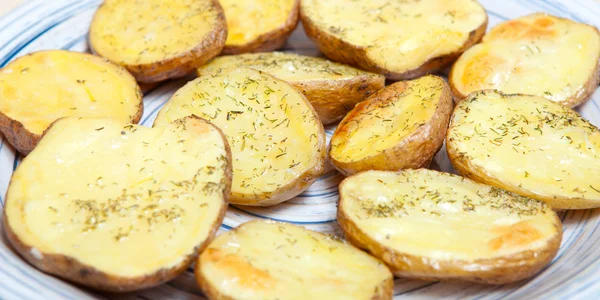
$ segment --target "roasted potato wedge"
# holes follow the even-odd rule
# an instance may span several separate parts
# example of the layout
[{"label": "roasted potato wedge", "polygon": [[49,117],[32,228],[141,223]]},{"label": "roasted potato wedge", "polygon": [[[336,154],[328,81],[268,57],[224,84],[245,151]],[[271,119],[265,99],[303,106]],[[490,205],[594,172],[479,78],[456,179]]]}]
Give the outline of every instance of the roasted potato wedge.
[{"label": "roasted potato wedge", "polygon": [[489,284],[502,284],[517,281],[534,275],[551,261],[558,251],[562,236],[562,227],[556,213],[543,202],[524,197],[493,187],[483,185],[456,175],[423,169],[396,172],[384,171],[367,171],[345,179],[340,186],[340,201],[338,211],[338,220],[348,240],[384,261],[397,276],[428,280],[468,281]]},{"label": "roasted potato wedge", "polygon": [[297,26],[299,19],[299,10],[300,0],[219,0],[224,10],[227,21],[228,35],[223,53],[226,54],[236,54],[254,52],[263,52],[272,51],[281,48]]},{"label": "roasted potato wedge", "polygon": [[223,10],[218,0],[106,0],[97,11],[91,24],[89,36],[90,45],[93,52],[127,68],[139,82],[150,83],[184,76],[219,54],[225,45],[227,34],[227,25]]},{"label": "roasted potato wedge", "polygon": [[87,54],[58,50],[36,52],[19,58],[0,69],[0,131],[11,145],[18,151],[25,155],[32,151],[49,125],[60,118],[72,116],[89,117],[111,117],[127,123],[137,123],[141,118],[143,109],[142,94],[135,80],[126,70],[99,57]]},{"label": "roasted potato wedge", "polygon": [[202,289],[210,299],[310,299],[316,297],[321,299],[392,299],[393,285],[393,276],[387,267],[376,259],[346,243],[336,240],[329,236],[291,224],[266,221],[252,221],[241,225],[235,229],[217,237],[199,257],[196,264],[196,277]]},{"label": "roasted potato wedge", "polygon": [[586,101],[597,88],[600,78],[600,34],[595,27],[542,13],[536,13],[499,24],[483,37],[483,43],[475,46],[464,53],[452,68],[449,79],[457,101],[462,100],[475,90],[496,89],[505,93],[520,93],[540,96],[569,107],[578,105]]},{"label": "roasted potato wedge", "polygon": [[477,181],[508,190],[525,196],[544,201],[556,209],[579,209],[600,207],[600,185],[598,181],[600,169],[595,166],[600,165],[600,131],[573,110],[541,97],[525,95],[506,95],[496,91],[481,91],[472,94],[456,107],[447,135],[447,151],[454,168],[462,174]]},{"label": "roasted potato wedge", "polygon": [[231,180],[230,152],[225,138],[218,128],[196,117],[180,120],[174,124],[153,128],[131,125],[112,119],[80,118],[70,117],[58,121],[47,131],[36,149],[23,160],[13,175],[8,190],[3,221],[8,240],[22,257],[40,270],[95,289],[119,292],[136,290],[160,284],[169,280],[184,271],[215,234],[224,217]]},{"label": "roasted potato wedge", "polygon": [[336,129],[331,139],[329,154],[330,161],[344,176],[367,170],[388,170],[392,171],[409,168],[427,167],[438,150],[442,147],[453,106],[452,94],[450,88],[442,78],[431,75],[410,81],[397,82],[378,92],[356,106],[342,121]]},{"label": "roasted potato wedge", "polygon": [[476,0],[432,0],[410,1],[381,0],[365,1],[329,0],[303,0],[301,4],[301,20],[308,37],[315,41],[319,50],[332,60],[356,66],[362,69],[382,74],[392,80],[402,80],[416,78],[428,73],[436,72],[459,57],[461,53],[479,41],[484,34],[487,26],[487,13]]},{"label": "roasted potato wedge", "polygon": [[230,56],[223,56],[216,58],[208,64],[198,69],[198,75],[217,75],[227,70],[242,67],[246,67],[265,72],[289,83],[304,94],[315,110],[324,125],[334,123],[344,117],[354,106],[385,86],[385,77],[381,75],[363,71],[352,67],[336,63],[320,58],[281,52],[246,54]]},{"label": "roasted potato wedge", "polygon": [[234,204],[257,206],[270,206],[293,198],[310,186],[323,172],[326,152],[326,143],[324,129],[315,112],[304,96],[290,85],[265,73],[250,69],[241,68],[215,76],[202,76],[190,82],[179,90],[159,112],[155,124],[165,124],[189,115],[197,115],[207,119],[214,123],[224,131],[231,146],[233,154],[233,181],[230,202]]}]

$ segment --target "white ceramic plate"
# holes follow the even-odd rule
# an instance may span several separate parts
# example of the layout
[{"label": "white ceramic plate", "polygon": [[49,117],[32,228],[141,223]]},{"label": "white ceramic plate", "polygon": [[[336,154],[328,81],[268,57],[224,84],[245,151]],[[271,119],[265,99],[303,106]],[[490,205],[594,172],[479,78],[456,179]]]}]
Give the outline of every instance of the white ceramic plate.
[{"label": "white ceramic plate", "polygon": [[[561,248],[555,260],[535,278],[515,284],[500,286],[485,286],[473,284],[459,284],[437,283],[397,279],[395,287],[395,300],[405,297],[420,298],[435,298],[444,297],[457,299],[544,298],[561,298],[572,297],[596,299],[600,298],[600,237],[600,210],[571,211],[561,214],[564,233]],[[33,0],[0,19],[0,68],[19,56],[42,49],[66,49],[76,51],[88,51],[86,39],[89,24],[94,13],[101,0]],[[155,288],[135,293],[117,295],[111,294],[98,294],[74,286],[40,272],[26,263],[10,249],[3,234],[1,234],[0,253],[0,299],[204,299],[196,284],[191,270],[171,282]],[[304,193],[292,201],[271,208],[230,208],[221,230],[227,230],[249,220],[259,218],[279,220],[303,225],[316,230],[334,233],[339,231],[335,219],[336,203],[338,198],[337,185],[343,177],[333,171],[322,177]],[[543,11],[600,27],[600,1],[594,0],[481,0],[489,14],[491,27],[501,21],[535,12]],[[177,81],[164,84],[145,92],[142,124],[151,125],[158,111],[183,81]],[[19,162],[19,155],[2,139],[0,145],[0,201],[2,205],[11,174]],[[318,55],[318,52],[299,26],[284,50],[309,55]],[[580,113],[596,125],[600,125],[600,92],[596,92],[589,102],[579,108]],[[443,150],[436,157],[437,164],[442,170],[453,171]],[[331,127],[327,132],[329,137],[332,132]]]}]

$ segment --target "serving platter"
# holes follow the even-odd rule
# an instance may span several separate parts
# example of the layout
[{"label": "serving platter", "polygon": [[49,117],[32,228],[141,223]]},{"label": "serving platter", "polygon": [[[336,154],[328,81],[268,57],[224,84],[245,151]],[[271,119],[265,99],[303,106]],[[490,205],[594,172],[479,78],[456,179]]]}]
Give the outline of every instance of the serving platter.
[{"label": "serving platter", "polygon": [[[506,298],[510,299],[559,298],[571,297],[584,298],[597,298],[600,290],[600,209],[592,210],[569,211],[560,213],[563,224],[563,239],[560,251],[552,263],[533,279],[509,285],[495,286],[485,286],[474,284],[443,283],[396,279],[395,286],[395,299],[410,298],[493,299]],[[60,49],[88,52],[87,33],[93,15],[101,0],[34,0],[27,3],[0,19],[0,68],[19,56],[35,51],[47,49]],[[134,293],[122,294],[101,294],[75,286],[40,272],[22,260],[8,245],[6,238],[2,233],[0,240],[0,299],[205,299],[196,284],[191,269],[171,282],[154,288]],[[331,169],[305,192],[291,201],[270,208],[254,208],[230,206],[220,232],[226,231],[252,219],[269,219],[299,224],[318,231],[340,234],[335,218],[338,195],[337,185],[344,177]],[[600,27],[600,1],[592,0],[504,0],[481,0],[489,15],[489,27],[502,21],[535,12],[545,12]],[[144,94],[144,113],[141,124],[150,126],[159,110],[174,92],[185,83],[184,79],[165,83],[147,89]],[[0,204],[4,206],[4,197],[12,172],[19,165],[20,157],[2,138],[0,144]],[[299,25],[283,50],[308,55],[320,55]],[[576,109],[596,126],[600,125],[600,91],[596,91],[591,100]],[[433,166],[444,171],[453,172],[444,150],[436,155]],[[334,127],[330,126],[326,130],[329,138]]]}]

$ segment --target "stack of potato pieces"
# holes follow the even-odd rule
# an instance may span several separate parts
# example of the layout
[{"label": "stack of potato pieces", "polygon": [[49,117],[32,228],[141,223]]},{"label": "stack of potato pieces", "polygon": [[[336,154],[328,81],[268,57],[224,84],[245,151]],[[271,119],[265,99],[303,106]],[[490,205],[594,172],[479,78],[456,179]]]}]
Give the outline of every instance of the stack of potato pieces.
[{"label": "stack of potato pieces", "polygon": [[[0,70],[0,131],[15,149],[26,156],[13,174],[6,198],[4,229],[13,248],[29,263],[45,272],[100,291],[126,292],[155,286],[173,279],[194,264],[197,283],[210,299],[305,299],[319,294],[319,299],[392,299],[394,276],[426,280],[465,281],[486,284],[505,284],[534,276],[553,260],[561,244],[562,226],[554,210],[600,208],[599,171],[600,131],[571,108],[588,100],[600,81],[600,34],[594,27],[539,12],[502,23],[485,34],[488,18],[484,7],[472,0],[371,1],[263,0],[240,1],[226,0],[106,0],[99,8],[90,27],[89,42],[94,55],[57,50],[37,52],[19,58]],[[338,221],[346,241],[285,222],[251,221],[215,238],[229,205],[273,206],[297,197],[326,172],[328,163],[347,178],[339,185]],[[139,84],[150,84],[186,76],[196,71],[197,77],[178,89],[158,114],[152,129],[137,125],[144,109]],[[301,19],[305,31],[326,58],[271,51],[282,49]],[[451,163],[461,176],[428,169],[444,144]],[[452,64],[448,82],[435,73]],[[328,146],[324,125],[336,126]]]}]

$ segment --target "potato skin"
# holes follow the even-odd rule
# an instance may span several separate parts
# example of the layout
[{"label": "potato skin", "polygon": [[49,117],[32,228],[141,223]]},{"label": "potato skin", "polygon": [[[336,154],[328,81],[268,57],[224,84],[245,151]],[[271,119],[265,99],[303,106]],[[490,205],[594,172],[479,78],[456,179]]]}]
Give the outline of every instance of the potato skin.
[{"label": "potato skin", "polygon": [[298,25],[299,19],[300,0],[296,0],[288,18],[284,25],[260,36],[255,39],[254,40],[242,45],[225,45],[222,51],[222,55],[231,55],[245,53],[270,52],[282,48],[287,40]]},{"label": "potato skin", "polygon": [[[29,154],[35,147],[44,134],[39,135],[27,130],[23,124],[9,117],[0,111],[0,132],[11,145],[20,153],[25,156]],[[136,87],[138,96],[139,94],[139,100],[138,109],[136,113],[130,121],[131,123],[135,124],[139,123],[143,114],[142,90],[138,84]],[[124,73],[130,74],[125,69],[118,65],[107,61],[109,63],[113,64],[115,67],[123,69]],[[50,126],[45,130],[47,131],[51,126]],[[15,61],[22,59],[18,58]],[[30,54],[35,54],[36,52]]]},{"label": "potato skin", "polygon": [[[586,102],[593,94],[600,83],[600,53],[598,59],[594,68],[588,80],[577,93],[563,101],[557,102],[562,105],[573,108]],[[453,65],[448,76],[448,80],[454,96],[455,103],[457,104],[461,101],[466,99],[469,94],[462,93],[456,86],[453,79],[454,78],[453,73],[456,72],[455,67],[457,65]],[[599,36],[600,32],[595,26],[590,26],[596,31]],[[555,16],[552,17],[564,20],[568,20],[568,19]]]},{"label": "potato skin", "polygon": [[28,155],[35,147],[41,138],[41,135],[34,134],[25,128],[23,124],[16,120],[12,119],[0,111],[0,131],[4,137],[17,151],[23,155]]},{"label": "potato skin", "polygon": [[[235,298],[230,297],[220,292],[218,287],[213,286],[210,283],[201,271],[201,262],[198,256],[194,270],[195,277],[197,282],[201,289],[206,295],[209,299],[214,300],[235,300]],[[383,281],[379,287],[375,291],[373,296],[370,300],[390,300],[393,298],[394,282],[393,278],[389,278],[388,280]],[[233,231],[238,231],[238,228],[246,224],[245,223],[231,230]],[[247,223],[256,222],[261,222],[256,220],[255,220],[247,222]],[[275,223],[279,223],[274,221],[273,221]]]},{"label": "potato skin", "polygon": [[43,258],[39,259],[32,253],[33,247],[22,242],[16,234],[12,231],[5,211],[3,218],[3,227],[8,240],[16,252],[29,263],[43,272],[54,275],[69,281],[80,284],[99,290],[111,292],[126,292],[138,290],[155,286],[171,280],[186,270],[202,250],[206,248],[210,242],[215,236],[224,218],[228,205],[228,198],[230,193],[232,176],[231,153],[230,147],[223,132],[217,127],[208,121],[195,116],[190,117],[210,125],[218,131],[224,142],[228,163],[225,171],[226,187],[223,194],[225,202],[213,227],[206,240],[199,245],[195,247],[194,251],[179,264],[169,269],[161,269],[154,273],[139,277],[128,277],[116,276],[100,271],[69,256],[58,254],[41,253]]},{"label": "potato skin", "polygon": [[301,9],[300,12],[300,17],[307,36],[316,43],[317,47],[325,56],[334,61],[351,65],[372,72],[382,74],[389,80],[395,81],[412,79],[420,77],[424,75],[438,71],[458,58],[466,50],[479,42],[485,33],[488,22],[487,13],[485,21],[481,26],[469,33],[469,37],[463,46],[455,52],[438,57],[432,59],[415,69],[400,73],[392,71],[378,65],[370,59],[367,55],[364,47],[351,44],[327,33],[328,32],[319,29]]},{"label": "potato skin", "polygon": [[360,102],[372,95],[376,91],[383,89],[385,85],[384,77],[377,77],[363,75],[347,80],[331,80],[313,81],[291,82],[291,84],[305,95],[314,108],[323,124],[326,125],[334,123],[340,120]]},{"label": "potato skin", "polygon": [[[500,285],[517,281],[533,276],[549,263],[555,256],[560,246],[562,238],[562,227],[560,221],[556,215],[554,216],[557,235],[548,241],[546,246],[537,251],[531,250],[523,251],[509,256],[492,259],[480,259],[473,261],[454,260],[446,261],[427,258],[404,253],[383,245],[371,238],[351,220],[343,209],[338,209],[337,220],[343,231],[346,239],[354,245],[385,262],[396,276],[414,279],[459,282],[467,281],[476,283]],[[340,185],[340,204],[345,200],[344,187],[346,179]],[[435,272],[440,276],[433,277],[428,275]]]},{"label": "potato skin", "polygon": [[[227,36],[227,30],[226,21],[223,9],[217,0],[212,0],[213,5],[218,12],[218,20],[217,25],[202,41],[199,45],[189,51],[168,59],[147,64],[123,65],[135,78],[139,83],[152,83],[182,77],[192,72],[196,68],[206,63],[220,53],[224,47]],[[102,57],[102,54],[96,51],[88,35],[88,42],[91,52]],[[96,14],[91,22],[96,22]],[[106,4],[104,2],[99,9]]]},{"label": "potato skin", "polygon": [[[344,162],[337,159],[331,154],[331,143],[328,150],[330,160],[336,169],[346,176],[352,175],[365,170],[384,170],[395,171],[403,169],[412,169],[424,167],[428,167],[435,155],[442,146],[445,138],[447,129],[453,109],[453,104],[452,95],[449,87],[443,79],[438,77],[443,84],[443,88],[440,101],[432,117],[422,126],[397,144],[374,156],[369,157],[356,161],[348,162]],[[354,109],[347,114],[335,131],[334,136],[348,134],[345,125],[354,118],[359,117],[360,113],[364,110],[369,102],[373,101],[378,102],[406,89],[410,84],[407,82],[397,82],[377,92],[363,102],[359,103]]]}]

